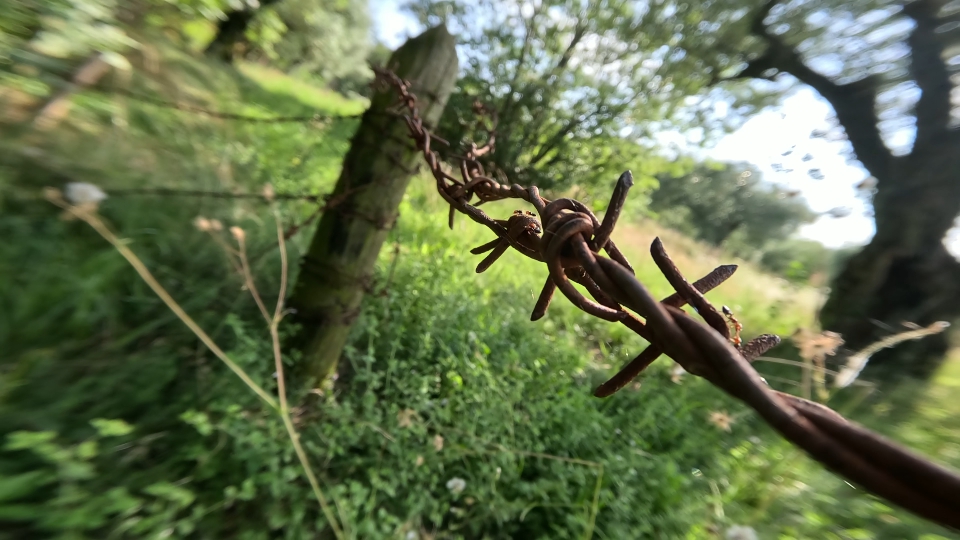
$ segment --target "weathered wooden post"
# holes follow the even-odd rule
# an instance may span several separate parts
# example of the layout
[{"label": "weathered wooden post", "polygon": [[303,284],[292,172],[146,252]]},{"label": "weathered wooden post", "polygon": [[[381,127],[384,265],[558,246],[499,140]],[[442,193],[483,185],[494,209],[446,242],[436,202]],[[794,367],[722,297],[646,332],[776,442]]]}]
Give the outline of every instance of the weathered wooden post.
[{"label": "weathered wooden post", "polygon": [[[396,96],[391,88],[376,92],[353,139],[333,195],[334,199],[343,196],[342,202],[324,213],[302,262],[298,279],[289,302],[301,327],[300,334],[292,344],[303,353],[300,372],[319,381],[335,370],[351,326],[358,313],[365,288],[371,281],[374,266],[389,229],[397,218],[399,205],[418,161],[417,153],[407,135],[405,122],[386,113],[388,108],[396,103]],[[417,96],[422,118],[427,126],[436,126],[457,79],[458,67],[454,39],[444,26],[437,26],[408,41],[393,53],[387,66],[402,78],[408,80]]]}]

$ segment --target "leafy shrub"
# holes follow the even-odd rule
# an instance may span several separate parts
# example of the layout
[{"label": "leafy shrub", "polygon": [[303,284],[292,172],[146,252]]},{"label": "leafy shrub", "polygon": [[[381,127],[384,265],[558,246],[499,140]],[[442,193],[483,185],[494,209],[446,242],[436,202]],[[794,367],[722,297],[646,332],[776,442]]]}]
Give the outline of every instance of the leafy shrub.
[{"label": "leafy shrub", "polygon": [[821,283],[825,280],[832,258],[832,251],[816,241],[800,239],[789,239],[784,241],[773,242],[765,248],[760,259],[760,264],[770,271],[781,275],[794,282],[803,283],[809,282],[818,273],[821,277]]}]

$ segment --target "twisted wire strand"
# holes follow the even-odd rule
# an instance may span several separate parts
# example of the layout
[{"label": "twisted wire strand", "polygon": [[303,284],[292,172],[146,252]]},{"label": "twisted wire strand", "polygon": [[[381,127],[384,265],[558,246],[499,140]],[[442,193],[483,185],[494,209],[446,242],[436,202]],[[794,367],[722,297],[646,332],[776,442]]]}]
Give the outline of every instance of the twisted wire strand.
[{"label": "twisted wire strand", "polygon": [[[737,266],[723,265],[691,285],[670,258],[659,239],[651,245],[651,256],[676,293],[658,302],[635,276],[632,267],[610,238],[633,181],[628,170],[618,180],[602,223],[584,203],[566,197],[552,201],[542,198],[537,187],[501,184],[485,175],[477,157],[493,149],[495,126],[490,128],[491,140],[480,148],[472,144],[458,164],[459,179],[444,171],[439,156],[431,149],[432,136],[419,115],[416,95],[410,91],[410,84],[389,71],[376,68],[376,82],[382,90],[396,91],[408,133],[435,178],[438,192],[451,207],[450,224],[456,211],[491,230],[497,238],[472,251],[478,254],[493,250],[476,271],[483,272],[511,247],[530,258],[545,263],[549,273],[530,319],[543,318],[557,289],[582,311],[608,321],[621,323],[648,341],[650,345],[594,393],[606,398],[625,386],[662,353],[667,355],[692,374],[705,379],[755,410],[777,432],[823,465],[866,490],[933,522],[960,530],[960,476],[850,421],[823,405],[771,389],[749,362],[779,343],[779,337],[767,334],[739,346],[739,336],[731,336],[727,319],[702,295],[732,276]],[[524,200],[536,210],[542,235],[513,226],[522,216],[496,221],[477,207],[481,203],[509,198]],[[698,322],[680,308],[690,304],[705,322]],[[584,296],[570,282],[582,284],[593,299]],[[475,195],[479,203],[470,204]]]}]

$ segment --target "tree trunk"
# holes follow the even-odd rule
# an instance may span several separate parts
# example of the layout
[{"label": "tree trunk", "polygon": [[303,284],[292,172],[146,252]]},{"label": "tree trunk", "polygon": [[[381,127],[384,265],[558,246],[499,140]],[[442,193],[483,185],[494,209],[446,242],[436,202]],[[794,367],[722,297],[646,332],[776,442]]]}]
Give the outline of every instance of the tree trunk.
[{"label": "tree trunk", "polygon": [[259,10],[277,2],[280,0],[261,0],[258,9],[241,9],[228,12],[225,18],[218,22],[216,35],[204,51],[207,55],[227,63],[233,63],[238,46],[246,41],[245,33],[250,23],[254,18]]},{"label": "tree trunk", "polygon": [[[406,123],[386,111],[398,101],[393,89],[377,91],[354,137],[333,195],[333,201],[343,197],[342,202],[324,214],[301,265],[298,280],[290,301],[302,329],[292,345],[303,353],[301,369],[308,377],[321,380],[334,372],[352,324],[358,314],[365,289],[371,284],[375,262],[389,230],[397,218],[399,205],[420,156],[407,134]],[[454,38],[440,25],[408,41],[392,55],[388,65],[400,77],[410,82],[417,96],[421,116],[426,126],[436,126],[457,79],[458,67]]]},{"label": "tree trunk", "polygon": [[[947,137],[938,144],[931,144],[893,162],[891,174],[880,183],[874,200],[876,235],[865,248],[850,259],[833,284],[830,296],[820,314],[824,327],[841,333],[850,349],[859,349],[890,334],[890,330],[882,328],[877,322],[902,330],[901,322],[911,322],[924,326],[940,320],[951,322],[960,315],[960,264],[945,248],[942,240],[960,212],[960,148],[955,137]],[[883,368],[885,364],[896,369],[895,375],[928,377],[939,364],[948,345],[946,334],[938,334],[919,341],[906,343],[877,355],[868,365],[876,377],[885,378],[895,372]]]}]

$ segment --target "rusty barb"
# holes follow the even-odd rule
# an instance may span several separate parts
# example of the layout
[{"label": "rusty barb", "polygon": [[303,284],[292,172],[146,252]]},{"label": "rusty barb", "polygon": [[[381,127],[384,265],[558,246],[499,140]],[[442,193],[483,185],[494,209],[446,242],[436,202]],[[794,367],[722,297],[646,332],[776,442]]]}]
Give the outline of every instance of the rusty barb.
[{"label": "rusty barb", "polygon": [[[727,309],[719,311],[702,295],[730,278],[737,266],[723,265],[691,285],[671,260],[658,238],[651,245],[651,257],[676,292],[658,302],[637,279],[631,266],[610,237],[633,182],[630,171],[621,174],[602,222],[581,202],[567,198],[546,200],[535,186],[504,185],[487,176],[478,158],[493,149],[493,127],[489,141],[482,146],[471,145],[458,160],[459,177],[446,173],[432,144],[449,144],[430,133],[422,121],[411,85],[388,70],[376,69],[376,84],[383,90],[394,90],[399,98],[398,109],[411,137],[436,180],[437,190],[450,206],[450,226],[457,211],[491,230],[496,239],[471,251],[476,254],[490,252],[477,267],[477,273],[486,270],[510,247],[528,257],[545,263],[549,273],[530,319],[542,319],[557,289],[581,310],[605,320],[622,324],[648,341],[649,346],[594,392],[597,397],[609,397],[629,383],[663,353],[670,357],[690,373],[703,378],[754,409],[772,428],[825,466],[871,492],[931,521],[960,530],[960,480],[959,476],[846,419],[826,406],[771,389],[752,366],[751,361],[779,343],[779,337],[765,334],[742,345],[739,340],[740,325]],[[536,213],[518,210],[506,220],[493,219],[478,207],[481,203],[504,199],[520,199],[531,205]],[[688,303],[704,322],[699,322],[681,308]],[[592,298],[585,297],[571,282],[581,284]]]}]

